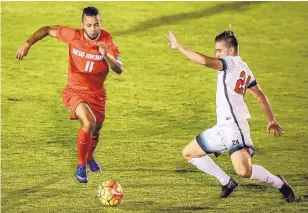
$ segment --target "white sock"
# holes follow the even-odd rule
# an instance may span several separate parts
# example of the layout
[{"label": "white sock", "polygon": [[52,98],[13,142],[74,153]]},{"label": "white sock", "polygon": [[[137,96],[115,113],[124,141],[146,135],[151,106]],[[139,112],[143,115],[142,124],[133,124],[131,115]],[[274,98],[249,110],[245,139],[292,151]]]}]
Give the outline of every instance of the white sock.
[{"label": "white sock", "polygon": [[188,163],[195,165],[197,168],[205,173],[206,173],[217,178],[221,184],[222,185],[227,185],[231,177],[226,174],[208,155],[207,155],[200,158],[195,158],[191,159]]},{"label": "white sock", "polygon": [[278,189],[280,189],[284,183],[281,179],[276,176],[272,174],[271,173],[261,166],[257,165],[252,165],[252,174],[250,178],[251,179],[256,180],[262,183],[265,183],[270,184],[274,187]]}]

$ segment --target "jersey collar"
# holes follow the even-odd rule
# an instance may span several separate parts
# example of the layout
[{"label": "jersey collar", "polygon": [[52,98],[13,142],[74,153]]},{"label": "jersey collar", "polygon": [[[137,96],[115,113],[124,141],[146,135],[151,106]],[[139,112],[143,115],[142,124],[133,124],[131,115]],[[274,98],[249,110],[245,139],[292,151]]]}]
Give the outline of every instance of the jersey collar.
[{"label": "jersey collar", "polygon": [[86,34],[84,30],[84,36],[87,40],[91,41],[95,41],[98,40],[101,34],[101,29],[96,39],[93,40],[89,38],[87,34]]}]

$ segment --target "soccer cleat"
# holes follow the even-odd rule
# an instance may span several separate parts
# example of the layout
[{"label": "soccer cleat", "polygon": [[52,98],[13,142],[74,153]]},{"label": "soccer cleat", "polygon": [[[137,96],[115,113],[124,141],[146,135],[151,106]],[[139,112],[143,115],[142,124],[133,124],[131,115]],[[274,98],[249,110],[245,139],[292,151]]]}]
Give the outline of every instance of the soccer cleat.
[{"label": "soccer cleat", "polygon": [[91,172],[102,172],[101,168],[97,161],[93,158],[90,162],[90,160],[87,160],[87,163],[89,167]]},{"label": "soccer cleat", "polygon": [[221,198],[225,198],[229,196],[234,190],[238,185],[238,182],[232,178],[230,178],[229,183],[226,185],[222,186],[222,191],[220,196]]},{"label": "soccer cleat", "polygon": [[86,168],[85,166],[80,165],[77,167],[76,176],[77,180],[81,183],[87,183],[88,181],[87,173]]},{"label": "soccer cleat", "polygon": [[294,202],[295,200],[295,195],[294,191],[291,186],[287,183],[283,176],[279,175],[276,175],[277,177],[281,179],[284,183],[282,186],[279,190],[283,196],[286,202]]}]

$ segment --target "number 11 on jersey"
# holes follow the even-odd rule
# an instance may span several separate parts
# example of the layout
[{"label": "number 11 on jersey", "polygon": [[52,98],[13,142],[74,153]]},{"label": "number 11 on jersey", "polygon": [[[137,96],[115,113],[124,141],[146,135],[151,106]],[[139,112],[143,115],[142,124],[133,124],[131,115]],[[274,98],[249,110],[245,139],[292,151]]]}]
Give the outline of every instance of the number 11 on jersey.
[{"label": "number 11 on jersey", "polygon": [[88,61],[87,60],[85,68],[85,72],[92,72],[94,64],[94,62]]},{"label": "number 11 on jersey", "polygon": [[236,83],[234,90],[237,93],[241,95],[245,95],[244,94],[251,78],[251,76],[248,76],[245,84],[245,80],[246,76],[244,71],[243,70],[240,74],[240,76]]}]

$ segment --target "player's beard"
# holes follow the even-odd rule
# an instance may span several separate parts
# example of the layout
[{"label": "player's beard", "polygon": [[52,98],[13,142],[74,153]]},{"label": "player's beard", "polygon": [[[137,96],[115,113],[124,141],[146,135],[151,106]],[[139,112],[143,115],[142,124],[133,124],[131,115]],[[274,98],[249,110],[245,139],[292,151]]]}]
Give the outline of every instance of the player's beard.
[{"label": "player's beard", "polygon": [[99,32],[96,36],[92,37],[84,30],[84,32],[86,35],[88,39],[93,40],[97,39],[100,34]]}]

